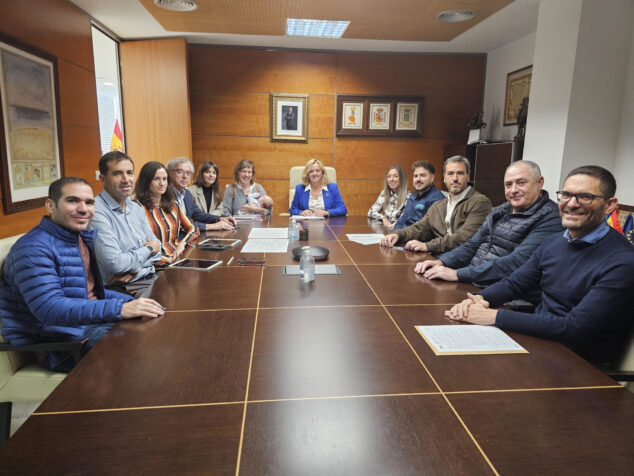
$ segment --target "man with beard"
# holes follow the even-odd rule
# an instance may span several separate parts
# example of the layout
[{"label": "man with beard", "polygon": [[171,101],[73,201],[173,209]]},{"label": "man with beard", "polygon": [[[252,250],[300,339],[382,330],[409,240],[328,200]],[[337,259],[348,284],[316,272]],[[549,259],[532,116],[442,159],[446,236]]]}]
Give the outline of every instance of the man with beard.
[{"label": "man with beard", "polygon": [[439,254],[455,248],[465,242],[474,235],[484,221],[492,207],[489,199],[469,186],[470,164],[467,158],[455,156],[447,159],[443,165],[443,176],[445,184],[449,193],[448,197],[433,204],[427,213],[421,220],[406,228],[398,230],[383,237],[380,242],[381,246],[391,247],[398,243],[404,243],[405,250],[425,252],[432,254]]},{"label": "man with beard", "polygon": [[412,164],[414,191],[409,196],[402,214],[394,226],[394,230],[405,228],[415,223],[423,218],[433,203],[444,199],[444,195],[433,184],[435,169],[433,165],[426,161],[417,161]]}]

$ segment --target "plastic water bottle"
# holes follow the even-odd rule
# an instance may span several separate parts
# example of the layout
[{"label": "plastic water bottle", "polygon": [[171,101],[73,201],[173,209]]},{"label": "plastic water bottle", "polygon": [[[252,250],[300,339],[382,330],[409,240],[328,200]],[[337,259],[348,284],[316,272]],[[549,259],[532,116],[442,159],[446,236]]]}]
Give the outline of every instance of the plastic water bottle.
[{"label": "plastic water bottle", "polygon": [[314,282],[315,276],[315,263],[314,259],[310,253],[310,246],[306,246],[302,248],[302,256],[300,260],[300,281],[304,283],[309,283]]},{"label": "plastic water bottle", "polygon": [[299,240],[299,228],[297,224],[295,219],[293,217],[290,224],[288,229],[289,239],[292,240]]}]

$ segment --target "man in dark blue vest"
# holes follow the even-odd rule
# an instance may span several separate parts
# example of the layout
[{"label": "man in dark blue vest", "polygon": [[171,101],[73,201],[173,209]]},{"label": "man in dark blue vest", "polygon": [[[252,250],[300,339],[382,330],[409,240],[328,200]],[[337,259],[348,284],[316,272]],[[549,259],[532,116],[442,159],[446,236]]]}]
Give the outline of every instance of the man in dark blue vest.
[{"label": "man in dark blue vest", "polygon": [[548,237],[563,230],[556,203],[549,199],[548,193],[542,189],[544,181],[539,168],[533,161],[516,161],[507,168],[504,178],[505,195],[507,202],[491,210],[484,222],[475,235],[459,247],[440,255],[438,259],[419,262],[415,268],[415,272],[422,274],[429,279],[442,279],[448,281],[470,282],[482,286],[489,285],[507,276],[528,260],[536,248]]}]

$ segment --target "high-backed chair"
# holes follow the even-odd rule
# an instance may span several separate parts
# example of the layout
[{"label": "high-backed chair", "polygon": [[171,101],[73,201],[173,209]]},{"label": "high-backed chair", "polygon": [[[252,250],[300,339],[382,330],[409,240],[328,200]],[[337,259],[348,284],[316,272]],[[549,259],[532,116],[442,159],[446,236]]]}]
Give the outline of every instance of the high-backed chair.
[{"label": "high-backed chair", "polygon": [[[301,176],[305,166],[295,166],[291,167],[289,177],[289,209],[291,205],[294,197],[295,191],[296,186],[302,182]],[[337,183],[337,178],[336,169],[329,166],[325,166],[326,172],[328,176],[330,182]]]},{"label": "high-backed chair", "polygon": [[[3,342],[0,336],[0,445],[4,444],[9,436],[11,420],[12,402],[34,402],[43,401],[55,388],[67,374],[53,372],[45,369],[37,363],[34,351],[70,350],[74,351],[76,362],[80,357],[80,350],[82,343],[73,343],[65,342],[61,343],[41,344],[19,348]],[[11,247],[22,235],[0,239],[0,283],[2,275],[2,267]]]}]

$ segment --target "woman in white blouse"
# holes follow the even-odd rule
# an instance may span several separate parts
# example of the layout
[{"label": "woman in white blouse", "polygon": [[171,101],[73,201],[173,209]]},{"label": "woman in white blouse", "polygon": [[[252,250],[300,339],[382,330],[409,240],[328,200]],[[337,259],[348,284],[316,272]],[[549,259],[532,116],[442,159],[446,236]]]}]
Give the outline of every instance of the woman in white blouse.
[{"label": "woman in white blouse", "polygon": [[404,170],[399,166],[392,166],[387,170],[384,182],[384,187],[377,199],[368,212],[368,217],[381,221],[385,227],[391,230],[403,211],[408,197],[407,182],[407,178]]}]

